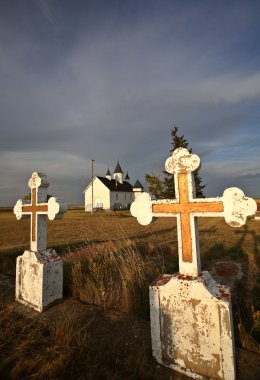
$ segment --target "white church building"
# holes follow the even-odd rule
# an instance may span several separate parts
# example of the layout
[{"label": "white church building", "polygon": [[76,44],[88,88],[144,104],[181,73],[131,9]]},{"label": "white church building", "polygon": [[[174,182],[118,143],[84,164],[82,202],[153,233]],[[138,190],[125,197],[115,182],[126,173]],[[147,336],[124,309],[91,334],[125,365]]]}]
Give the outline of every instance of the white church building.
[{"label": "white church building", "polygon": [[105,177],[97,176],[89,184],[84,191],[85,201],[85,211],[92,211],[92,199],[93,201],[93,209],[95,210],[102,209],[110,211],[111,210],[118,210],[125,209],[129,208],[131,204],[140,193],[143,192],[143,187],[139,180],[135,182],[134,186],[130,184],[128,171],[124,179],[124,173],[121,168],[121,167],[118,161],[113,174],[113,178],[108,168],[108,170]]}]

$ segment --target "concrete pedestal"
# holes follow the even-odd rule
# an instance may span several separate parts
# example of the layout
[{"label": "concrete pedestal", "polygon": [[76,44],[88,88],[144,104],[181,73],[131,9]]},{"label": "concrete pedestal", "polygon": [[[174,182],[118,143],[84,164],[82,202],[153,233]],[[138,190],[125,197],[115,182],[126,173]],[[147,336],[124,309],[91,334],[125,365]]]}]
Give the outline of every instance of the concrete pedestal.
[{"label": "concrete pedestal", "polygon": [[154,283],[150,287],[150,303],[152,346],[154,356],[158,362],[195,379],[216,379],[235,380],[235,372],[234,344],[230,292],[228,287],[216,283],[208,272],[202,272],[200,276],[195,277],[180,275],[163,275]]},{"label": "concrete pedestal", "polygon": [[52,304],[62,300],[63,288],[63,264],[60,258],[53,249],[48,249],[36,252],[28,250],[25,251],[23,255],[17,258],[16,267],[16,300],[40,312],[51,306]]}]

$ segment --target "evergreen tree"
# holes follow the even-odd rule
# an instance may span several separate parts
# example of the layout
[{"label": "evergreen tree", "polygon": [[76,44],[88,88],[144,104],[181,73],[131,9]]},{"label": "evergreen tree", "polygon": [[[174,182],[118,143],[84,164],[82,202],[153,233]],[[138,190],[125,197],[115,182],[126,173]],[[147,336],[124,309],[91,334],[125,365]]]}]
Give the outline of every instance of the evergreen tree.
[{"label": "evergreen tree", "polygon": [[[172,199],[176,197],[175,196],[174,175],[167,172],[163,170],[164,178],[160,180],[160,176],[146,174],[145,179],[148,184],[148,189],[157,199],[168,198]],[[183,135],[179,136],[178,133],[178,127],[174,126],[171,132],[172,142],[171,141],[172,149],[169,151],[171,152],[180,147],[187,148],[191,154],[193,149],[189,149],[187,140],[185,139]],[[194,173],[194,177],[196,196],[198,198],[204,197],[203,190],[205,187],[205,185],[202,185],[202,180],[198,173],[198,169]]]},{"label": "evergreen tree", "polygon": [[162,198],[163,191],[162,186],[163,188],[163,182],[158,176],[153,173],[151,174],[146,174],[145,176],[145,180],[148,185],[148,191],[157,199],[158,199]]}]

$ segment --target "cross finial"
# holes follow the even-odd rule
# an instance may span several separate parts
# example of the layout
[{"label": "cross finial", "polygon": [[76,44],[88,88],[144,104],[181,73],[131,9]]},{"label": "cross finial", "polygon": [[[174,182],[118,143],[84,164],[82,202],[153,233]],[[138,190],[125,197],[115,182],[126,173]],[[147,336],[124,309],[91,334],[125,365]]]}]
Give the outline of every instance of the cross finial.
[{"label": "cross finial", "polygon": [[20,198],[14,207],[14,213],[18,220],[25,218],[31,217],[31,250],[36,252],[47,248],[47,215],[50,220],[58,219],[62,218],[67,209],[67,205],[63,202],[61,198],[52,197],[47,201],[47,189],[49,185],[46,174],[34,172],[29,180],[28,185],[31,189],[31,199],[30,203],[24,203]]},{"label": "cross finial", "polygon": [[200,160],[198,156],[190,153],[186,148],[178,148],[173,152],[172,156],[167,159],[165,165],[166,171],[174,175],[175,189],[176,199],[169,199],[153,201],[148,193],[141,194],[131,205],[131,214],[136,217],[140,224],[146,225],[150,223],[154,217],[167,217],[172,216],[177,217],[178,247],[179,255],[179,270],[181,274],[196,276],[200,273],[200,259],[198,233],[197,222],[197,217],[208,217],[223,216],[228,224],[234,227],[242,226],[246,222],[247,216],[255,215],[256,209],[256,202],[251,198],[245,197],[243,191],[237,188],[229,188],[225,190],[222,197],[196,199],[193,173],[200,165]]}]

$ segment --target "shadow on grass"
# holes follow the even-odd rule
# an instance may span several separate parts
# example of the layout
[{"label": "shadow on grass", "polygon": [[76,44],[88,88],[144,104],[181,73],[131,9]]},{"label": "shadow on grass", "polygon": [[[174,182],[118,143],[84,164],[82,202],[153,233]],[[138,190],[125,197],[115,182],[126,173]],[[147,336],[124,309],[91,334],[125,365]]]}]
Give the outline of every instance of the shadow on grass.
[{"label": "shadow on grass", "polygon": [[0,309],[0,324],[2,333],[0,337],[0,345],[2,349],[0,368],[0,374],[2,379],[49,379],[53,380],[66,379],[105,379],[109,380],[130,379],[158,379],[170,378],[171,371],[158,366],[151,356],[150,327],[149,323],[126,314],[110,310],[105,313],[101,308],[84,306],[84,310],[78,305],[74,304],[74,309],[66,307],[58,320],[48,317],[48,310],[45,314],[44,319],[37,315],[33,318],[24,315],[20,309],[12,305]]},{"label": "shadow on grass", "polygon": [[253,242],[253,250],[254,260],[259,269],[260,267],[260,254],[259,250],[260,242],[260,235],[257,235],[255,230],[250,230],[248,226],[246,224],[243,228],[243,231],[235,231],[236,236],[237,235],[241,235],[241,237],[239,241],[238,242],[237,246],[244,244],[246,237],[249,236]]},{"label": "shadow on grass", "polygon": [[132,235],[129,237],[136,240],[143,239],[148,239],[154,237],[156,237],[162,235],[166,233],[172,232],[174,238],[175,235],[177,238],[177,227],[175,226],[172,227],[163,229],[157,231],[149,232],[147,231],[141,234],[141,233],[136,235]]},{"label": "shadow on grass", "polygon": [[20,255],[22,255],[24,251],[22,250],[18,250],[20,251],[14,250],[15,251],[9,250],[11,251],[5,252],[0,254],[0,272],[8,275],[12,277],[15,277],[16,269],[16,258]]},{"label": "shadow on grass", "polygon": [[206,270],[209,263],[216,260],[230,260],[235,262],[239,262],[242,267],[243,276],[242,279],[237,279],[232,293],[232,305],[236,346],[250,350],[260,352],[260,291],[260,281],[259,266],[260,262],[259,255],[259,237],[254,230],[250,230],[247,224],[234,233],[239,237],[238,241],[231,247],[227,248],[222,244],[215,244],[202,254],[202,262]]}]

